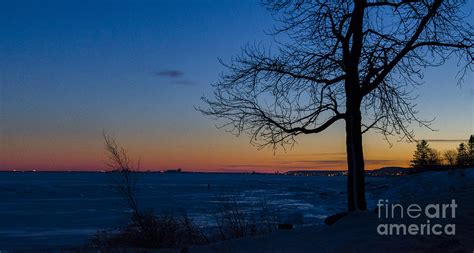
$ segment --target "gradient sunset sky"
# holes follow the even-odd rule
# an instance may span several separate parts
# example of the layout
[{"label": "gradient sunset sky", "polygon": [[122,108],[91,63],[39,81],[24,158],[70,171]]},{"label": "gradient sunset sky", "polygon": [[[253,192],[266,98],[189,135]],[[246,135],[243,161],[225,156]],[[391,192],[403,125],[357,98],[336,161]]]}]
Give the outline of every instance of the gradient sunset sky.
[{"label": "gradient sunset sky", "polygon": [[[344,123],[340,122],[322,134],[299,136],[297,145],[287,151],[266,149],[260,150],[250,144],[247,136],[236,137],[213,125],[217,123],[201,115],[193,107],[201,105],[200,96],[212,94],[211,85],[225,69],[218,63],[218,57],[227,62],[247,43],[259,42],[269,46],[274,42],[265,33],[276,24],[259,1],[181,1],[38,1],[2,1],[0,5],[0,122],[0,170],[102,170],[106,159],[101,134],[103,129],[113,135],[129,150],[131,155],[141,159],[143,169],[160,170],[175,168],[196,171],[264,171],[268,172],[307,169],[345,169]],[[432,125],[436,132],[413,126],[418,138],[443,141],[432,141],[429,145],[440,150],[452,149],[474,132],[474,74],[469,72],[462,86],[457,86],[457,59],[453,59],[441,68],[425,70],[424,85],[416,89],[418,108],[421,116],[427,119],[436,118]],[[386,166],[407,166],[415,147],[414,143],[399,142],[393,137],[393,148],[380,135],[370,132],[364,136],[364,146],[367,168],[371,169]],[[470,0],[467,8],[473,9],[474,5]],[[473,14],[469,22],[474,22]]]}]

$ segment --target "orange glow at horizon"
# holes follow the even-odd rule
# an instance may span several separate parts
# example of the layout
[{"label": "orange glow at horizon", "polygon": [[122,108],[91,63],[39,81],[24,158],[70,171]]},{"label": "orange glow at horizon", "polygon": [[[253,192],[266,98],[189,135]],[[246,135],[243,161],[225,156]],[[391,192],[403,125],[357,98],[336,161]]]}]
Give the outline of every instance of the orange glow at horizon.
[{"label": "orange glow at horizon", "polygon": [[[178,133],[170,131],[165,134],[132,134],[123,132],[116,134],[118,142],[126,148],[132,158],[141,160],[141,170],[148,170],[157,171],[180,168],[186,171],[219,172],[266,172],[270,173],[294,170],[346,170],[345,139],[341,123],[335,127],[328,130],[325,134],[304,136],[297,139],[298,143],[284,151],[280,148],[274,152],[271,148],[260,150],[249,144],[248,136],[237,137],[213,128],[205,129],[194,129],[195,134]],[[104,150],[101,134],[95,135],[54,136],[29,137],[27,143],[23,137],[8,136],[8,146],[2,146],[0,157],[0,170],[58,170],[71,171],[110,170],[106,165],[107,155]],[[415,147],[415,143],[394,142],[392,147],[377,134],[369,134],[364,137],[364,152],[366,169],[370,170],[390,166],[408,167]],[[458,143],[444,142],[434,142],[429,145],[440,151],[457,148]]]},{"label": "orange glow at horizon", "polygon": [[[257,150],[255,146],[250,145],[245,137],[236,138],[230,135],[220,135],[215,139],[204,137],[207,141],[198,139],[193,140],[155,141],[151,138],[147,138],[147,141],[129,138],[118,141],[128,150],[131,157],[141,160],[141,170],[161,170],[181,168],[186,171],[221,172],[283,172],[291,170],[346,170],[345,150],[343,137],[319,136],[304,138],[296,145],[285,152],[279,148],[274,154],[272,149]],[[107,158],[100,137],[95,136],[89,140],[80,138],[61,139],[44,141],[39,140],[31,142],[26,145],[20,142],[5,148],[0,156],[2,161],[0,169],[5,170],[88,170],[109,170],[106,165]],[[414,144],[381,149],[373,146],[373,144],[365,144],[366,169],[374,169],[386,166],[408,166]],[[169,143],[162,146],[158,143]]]}]

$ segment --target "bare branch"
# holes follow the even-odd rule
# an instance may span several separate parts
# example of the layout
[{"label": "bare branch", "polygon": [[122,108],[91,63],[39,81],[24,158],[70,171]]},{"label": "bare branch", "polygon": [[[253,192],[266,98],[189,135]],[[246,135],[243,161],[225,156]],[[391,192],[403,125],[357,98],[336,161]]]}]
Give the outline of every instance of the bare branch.
[{"label": "bare branch", "polygon": [[428,12],[420,21],[413,35],[405,45],[403,49],[396,55],[392,61],[387,64],[380,74],[378,74],[374,81],[373,81],[368,85],[364,88],[363,94],[367,94],[380,84],[385,78],[392,70],[412,49],[413,44],[416,42],[420,35],[424,30],[426,26],[441,5],[444,0],[435,0],[433,4],[430,8]]}]

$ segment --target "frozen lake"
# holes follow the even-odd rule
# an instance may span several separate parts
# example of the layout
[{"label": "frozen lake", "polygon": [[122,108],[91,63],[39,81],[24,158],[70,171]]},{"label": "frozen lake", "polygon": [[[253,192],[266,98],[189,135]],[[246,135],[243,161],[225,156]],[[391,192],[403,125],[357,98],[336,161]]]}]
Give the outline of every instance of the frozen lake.
[{"label": "frozen lake", "polygon": [[[56,248],[86,243],[97,230],[114,229],[126,226],[130,213],[122,196],[115,190],[113,173],[17,173],[1,172],[0,177],[0,250],[11,250],[41,248]],[[257,201],[263,201],[289,216],[296,214],[304,217],[304,224],[319,224],[325,216],[345,210],[345,193],[346,177],[304,177],[277,175],[228,174],[168,173],[140,173],[138,183],[138,200],[142,209],[152,209],[157,213],[186,213],[198,223],[204,226],[212,224],[213,205],[219,196],[233,196],[244,204]],[[379,180],[373,177],[368,180]]]}]

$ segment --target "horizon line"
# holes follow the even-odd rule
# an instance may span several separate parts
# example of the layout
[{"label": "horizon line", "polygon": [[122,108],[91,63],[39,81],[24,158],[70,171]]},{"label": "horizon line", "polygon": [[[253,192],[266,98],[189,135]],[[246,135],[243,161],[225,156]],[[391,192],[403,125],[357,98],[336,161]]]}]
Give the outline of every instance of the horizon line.
[{"label": "horizon line", "polygon": [[[282,174],[290,172],[316,171],[329,171],[333,172],[348,171],[347,169],[299,169],[280,171],[262,171],[248,170],[236,171],[216,170],[212,171],[192,170],[182,170],[178,172],[177,169],[170,169],[168,170],[144,170],[132,171],[138,173],[159,173],[168,174],[191,173],[207,173],[211,174],[214,173],[245,174]],[[33,169],[20,170],[16,169],[0,169],[0,173],[5,172],[17,172],[21,173],[24,172],[47,173],[55,173],[59,172],[64,173],[112,173],[118,171],[110,170],[59,170],[39,169],[41,170]],[[385,166],[375,169],[366,169],[366,171],[375,170],[389,167],[406,168],[410,167],[394,166]]]}]

